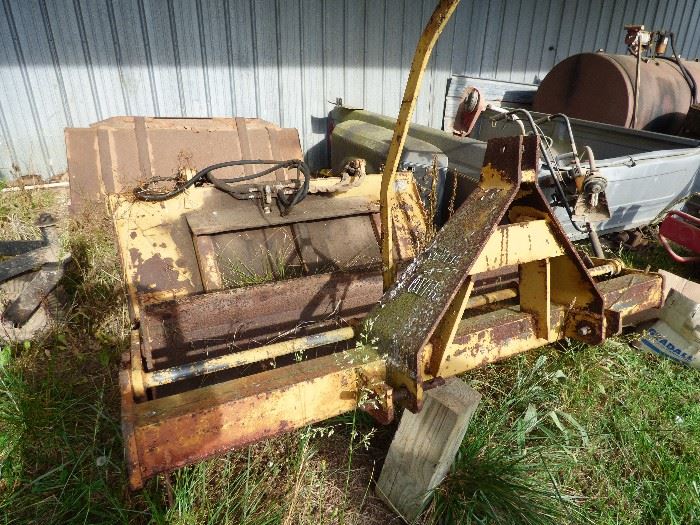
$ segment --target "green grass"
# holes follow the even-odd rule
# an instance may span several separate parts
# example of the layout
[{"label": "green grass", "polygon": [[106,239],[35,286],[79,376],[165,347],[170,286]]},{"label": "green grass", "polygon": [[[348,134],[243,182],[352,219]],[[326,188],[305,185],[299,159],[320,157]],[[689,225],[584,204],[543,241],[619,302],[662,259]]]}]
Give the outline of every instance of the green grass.
[{"label": "green grass", "polygon": [[[49,334],[29,342],[17,342],[0,350],[0,524],[128,523],[169,524],[387,524],[395,518],[372,494],[373,483],[394,428],[376,428],[364,413],[356,412],[152,479],[141,493],[128,492],[121,443],[117,373],[120,353],[126,348],[129,323],[109,225],[94,218],[72,226],[65,240],[75,259],[63,286],[69,312]],[[700,523],[700,373],[631,348],[623,338],[593,348],[565,342],[468,373],[464,378],[484,396],[470,427],[453,470],[422,519],[424,523],[641,524],[645,523]],[[2,229],[2,236],[33,237],[28,225],[43,208],[39,199],[29,206],[5,200],[0,203],[0,224],[10,224],[10,214],[25,213],[12,230]],[[641,266],[667,263],[657,251],[623,256]]]},{"label": "green grass", "polygon": [[456,523],[612,523],[693,523],[700,520],[700,373],[631,348],[624,340],[612,340],[597,348],[575,344],[547,348],[511,359],[502,364],[491,365],[466,377],[485,397],[470,427],[454,471],[437,495],[434,510],[436,517],[452,517]]},{"label": "green grass", "polygon": [[35,222],[40,213],[47,211],[55,211],[57,201],[55,193],[45,191],[17,191],[19,192],[4,193],[0,194],[0,237],[4,240],[16,240],[37,239],[41,237],[40,231]]}]

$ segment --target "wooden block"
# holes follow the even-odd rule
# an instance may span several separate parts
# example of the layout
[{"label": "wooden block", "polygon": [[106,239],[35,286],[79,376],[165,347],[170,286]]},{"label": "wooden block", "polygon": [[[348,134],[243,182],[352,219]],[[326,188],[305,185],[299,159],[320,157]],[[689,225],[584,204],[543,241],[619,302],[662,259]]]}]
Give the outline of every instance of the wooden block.
[{"label": "wooden block", "polygon": [[431,496],[432,492],[447,475],[466,432],[470,420],[481,398],[480,394],[458,378],[449,378],[444,385],[427,392],[423,410],[417,414],[405,411],[391,445],[376,488],[377,495],[408,522],[412,523],[418,518]]}]

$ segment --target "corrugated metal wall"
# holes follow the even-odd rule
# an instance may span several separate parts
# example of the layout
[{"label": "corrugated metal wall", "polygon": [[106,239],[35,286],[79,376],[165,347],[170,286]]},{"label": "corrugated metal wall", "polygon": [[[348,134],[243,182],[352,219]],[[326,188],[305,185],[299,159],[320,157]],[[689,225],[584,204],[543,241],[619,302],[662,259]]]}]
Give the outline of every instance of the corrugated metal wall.
[{"label": "corrugated metal wall", "polygon": [[[285,126],[298,128],[310,161],[318,166],[325,157],[325,116],[336,96],[348,103],[390,115],[397,114],[416,41],[436,2],[431,0],[1,0],[0,27],[0,174],[8,174],[12,169],[49,176],[66,170],[63,128],[88,124],[115,115],[202,116],[258,116]],[[697,56],[700,45],[700,2],[687,0],[464,0],[440,41],[424,83],[415,121],[440,127],[446,83],[451,73],[536,83],[557,62],[575,52],[597,50],[622,51],[622,25],[633,22],[676,31],[682,55]]]}]

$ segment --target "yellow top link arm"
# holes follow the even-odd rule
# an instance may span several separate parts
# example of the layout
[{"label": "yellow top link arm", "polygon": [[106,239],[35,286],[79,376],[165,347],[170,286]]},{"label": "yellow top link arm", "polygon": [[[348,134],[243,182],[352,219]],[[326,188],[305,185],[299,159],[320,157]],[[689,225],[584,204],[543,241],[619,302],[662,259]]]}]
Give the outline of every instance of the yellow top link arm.
[{"label": "yellow top link arm", "polygon": [[395,195],[394,180],[418,97],[422,78],[429,61],[433,49],[440,35],[450,18],[459,3],[459,0],[441,0],[437,6],[423,32],[416,48],[396,125],[390,146],[383,174],[381,189],[382,248],[383,281],[385,292],[394,281],[396,276],[396,267],[393,255],[392,222],[391,211],[395,203]]}]

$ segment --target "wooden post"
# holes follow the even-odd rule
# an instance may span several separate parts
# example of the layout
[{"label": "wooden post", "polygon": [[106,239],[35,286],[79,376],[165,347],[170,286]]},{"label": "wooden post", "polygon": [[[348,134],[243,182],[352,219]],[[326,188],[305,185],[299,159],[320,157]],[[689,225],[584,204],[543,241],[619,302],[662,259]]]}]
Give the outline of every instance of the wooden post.
[{"label": "wooden post", "polygon": [[405,410],[396,434],[392,442],[376,488],[377,495],[382,499],[407,522],[412,523],[418,518],[431,496],[432,491],[447,475],[466,432],[470,420],[481,398],[480,394],[458,378],[448,378],[445,385],[426,392],[425,406],[417,415]]}]

